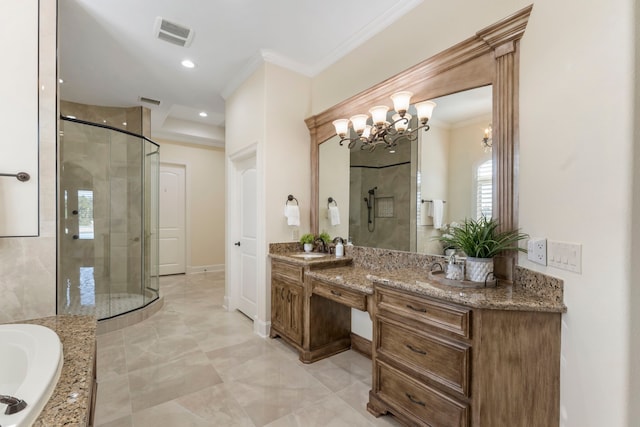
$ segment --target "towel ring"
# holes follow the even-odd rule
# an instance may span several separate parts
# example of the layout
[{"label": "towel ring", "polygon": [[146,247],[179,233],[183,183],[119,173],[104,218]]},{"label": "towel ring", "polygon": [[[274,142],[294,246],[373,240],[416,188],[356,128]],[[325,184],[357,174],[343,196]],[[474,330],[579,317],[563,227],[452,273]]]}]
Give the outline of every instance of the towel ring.
[{"label": "towel ring", "polygon": [[328,200],[328,206],[329,208],[331,203],[335,203],[336,208],[338,205],[336,200],[331,197],[329,197]]},{"label": "towel ring", "polygon": [[287,201],[285,201],[285,205],[289,204],[288,203],[288,202],[296,200],[295,201],[297,206],[299,204],[297,199],[292,195],[288,195],[287,197]]}]

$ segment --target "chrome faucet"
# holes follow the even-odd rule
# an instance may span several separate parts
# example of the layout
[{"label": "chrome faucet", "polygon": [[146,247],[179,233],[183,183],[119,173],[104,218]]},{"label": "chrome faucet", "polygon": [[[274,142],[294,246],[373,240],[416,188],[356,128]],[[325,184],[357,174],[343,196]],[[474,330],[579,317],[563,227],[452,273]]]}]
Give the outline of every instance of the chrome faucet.
[{"label": "chrome faucet", "polygon": [[322,245],[322,253],[327,253],[327,247],[325,242],[322,238],[318,237],[319,238],[316,238],[314,242],[314,247],[319,241]]}]

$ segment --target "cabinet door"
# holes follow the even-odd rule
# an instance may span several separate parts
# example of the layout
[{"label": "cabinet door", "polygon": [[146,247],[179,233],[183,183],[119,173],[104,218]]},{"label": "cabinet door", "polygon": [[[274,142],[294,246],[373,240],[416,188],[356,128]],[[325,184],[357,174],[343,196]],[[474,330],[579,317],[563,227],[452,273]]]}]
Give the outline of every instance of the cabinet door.
[{"label": "cabinet door", "polygon": [[294,285],[288,285],[287,296],[288,329],[287,333],[291,339],[301,346],[302,343],[302,322],[303,292],[302,287]]},{"label": "cabinet door", "polygon": [[286,294],[288,286],[282,282],[276,279],[272,279],[272,299],[271,303],[272,309],[272,327],[280,332],[284,332],[286,323],[285,319],[286,313]]}]

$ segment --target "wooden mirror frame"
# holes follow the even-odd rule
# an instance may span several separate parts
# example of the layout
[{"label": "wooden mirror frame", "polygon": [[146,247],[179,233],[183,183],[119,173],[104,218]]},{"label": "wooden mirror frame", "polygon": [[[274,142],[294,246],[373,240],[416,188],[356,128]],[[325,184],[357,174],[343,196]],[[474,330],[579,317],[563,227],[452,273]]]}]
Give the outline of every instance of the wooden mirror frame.
[{"label": "wooden mirror frame", "polygon": [[[363,111],[374,105],[390,105],[389,96],[397,91],[406,90],[413,92],[414,103],[486,85],[493,86],[492,149],[494,190],[493,197],[493,217],[499,219],[501,226],[504,230],[517,228],[517,208],[518,204],[517,183],[519,107],[518,93],[519,79],[519,46],[533,6],[531,5],[478,32],[472,37],[419,63],[412,67],[324,111],[305,120],[310,132],[311,146],[311,231],[318,234],[319,220],[319,145],[336,134],[331,121]],[[511,258],[510,264],[515,262],[515,253]]]}]

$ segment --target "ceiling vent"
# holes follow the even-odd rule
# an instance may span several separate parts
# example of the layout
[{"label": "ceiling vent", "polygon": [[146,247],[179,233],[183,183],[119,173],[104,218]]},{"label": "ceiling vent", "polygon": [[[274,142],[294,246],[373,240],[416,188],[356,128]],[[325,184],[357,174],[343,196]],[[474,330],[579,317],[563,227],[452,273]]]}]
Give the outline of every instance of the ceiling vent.
[{"label": "ceiling vent", "polygon": [[181,25],[169,21],[161,17],[157,17],[154,26],[154,34],[160,39],[173,44],[184,47],[189,47],[194,37],[194,31]]},{"label": "ceiling vent", "polygon": [[140,96],[139,99],[140,101],[158,106],[160,105],[161,101],[145,97]]}]

